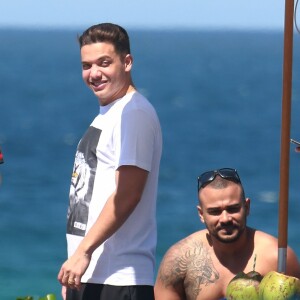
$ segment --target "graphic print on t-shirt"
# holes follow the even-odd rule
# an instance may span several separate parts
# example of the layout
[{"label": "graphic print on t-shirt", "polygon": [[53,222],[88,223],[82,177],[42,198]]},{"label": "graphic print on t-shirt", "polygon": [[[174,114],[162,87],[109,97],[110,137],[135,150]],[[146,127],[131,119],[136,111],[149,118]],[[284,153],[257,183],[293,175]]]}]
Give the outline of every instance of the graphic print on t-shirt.
[{"label": "graphic print on t-shirt", "polygon": [[91,200],[94,183],[97,164],[96,148],[101,134],[101,130],[90,126],[82,138],[77,148],[71,182],[70,195],[70,199],[67,220],[68,218],[67,227],[67,233],[80,236],[84,236],[86,230],[89,211],[89,205]]}]

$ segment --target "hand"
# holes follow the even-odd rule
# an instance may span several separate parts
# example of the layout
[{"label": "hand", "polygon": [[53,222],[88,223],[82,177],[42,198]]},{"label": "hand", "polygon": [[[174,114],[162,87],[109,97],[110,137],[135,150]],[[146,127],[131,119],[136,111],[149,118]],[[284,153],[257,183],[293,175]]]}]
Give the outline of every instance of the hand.
[{"label": "hand", "polygon": [[73,289],[75,288],[79,290],[81,285],[81,278],[85,272],[89,265],[91,258],[90,256],[84,253],[79,253],[75,252],[74,255],[69,258],[62,266],[58,275],[58,280],[63,286],[68,287]]},{"label": "hand", "polygon": [[295,149],[296,152],[300,152],[300,146],[297,146]]}]

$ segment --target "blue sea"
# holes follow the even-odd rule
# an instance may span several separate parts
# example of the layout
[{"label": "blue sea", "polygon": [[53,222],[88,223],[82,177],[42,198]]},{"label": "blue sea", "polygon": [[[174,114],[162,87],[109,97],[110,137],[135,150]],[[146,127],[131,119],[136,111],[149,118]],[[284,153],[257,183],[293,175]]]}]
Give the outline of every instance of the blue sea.
[{"label": "blue sea", "polygon": [[[251,198],[251,211],[248,221],[249,225],[277,236],[279,213],[278,209],[281,126],[283,45],[283,32],[219,31],[147,31],[129,30],[134,60],[133,78],[137,87],[154,105],[160,118],[164,137],[164,144],[159,183],[157,218],[158,232],[157,265],[167,249],[178,240],[195,231],[203,228],[197,214],[197,176],[204,171],[224,167],[237,168],[244,184],[246,195]],[[70,179],[77,142],[98,112],[98,101],[82,82],[80,60],[77,36],[82,30],[52,31],[1,29],[0,34],[0,140],[5,162],[0,168],[2,180],[0,188],[0,232],[1,236],[0,275],[0,300],[12,300],[25,295],[42,296],[53,292],[60,299],[60,286],[56,279],[59,268],[66,257],[65,227]],[[295,153],[291,144],[290,160],[289,215],[288,241],[300,258],[299,220],[300,212],[300,154]],[[294,61],[291,122],[291,137],[300,140],[300,34],[294,36]]]}]

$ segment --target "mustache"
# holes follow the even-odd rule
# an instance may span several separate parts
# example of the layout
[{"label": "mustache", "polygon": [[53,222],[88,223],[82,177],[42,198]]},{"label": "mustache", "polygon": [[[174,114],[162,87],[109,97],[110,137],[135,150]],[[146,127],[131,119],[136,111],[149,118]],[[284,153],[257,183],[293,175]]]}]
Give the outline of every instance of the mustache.
[{"label": "mustache", "polygon": [[239,226],[235,224],[231,221],[228,222],[223,224],[222,224],[216,227],[218,228],[215,229],[219,230],[226,229],[230,228],[231,229],[239,228]]}]

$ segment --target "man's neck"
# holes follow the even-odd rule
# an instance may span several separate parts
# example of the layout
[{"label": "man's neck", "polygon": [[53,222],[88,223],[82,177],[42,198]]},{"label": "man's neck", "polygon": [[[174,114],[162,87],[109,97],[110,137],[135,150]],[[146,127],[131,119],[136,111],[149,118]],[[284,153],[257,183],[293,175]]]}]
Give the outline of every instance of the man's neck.
[{"label": "man's neck", "polygon": [[220,263],[227,267],[229,269],[234,269],[237,265],[241,266],[242,265],[246,265],[251,256],[253,252],[254,246],[254,237],[253,239],[254,233],[251,228],[246,227],[239,239],[231,243],[225,243],[218,240],[212,237],[210,237],[213,250]]},{"label": "man's neck", "polygon": [[128,94],[132,92],[136,91],[136,89],[134,85],[132,84],[131,83],[128,87],[127,92],[126,90],[126,94]]}]

